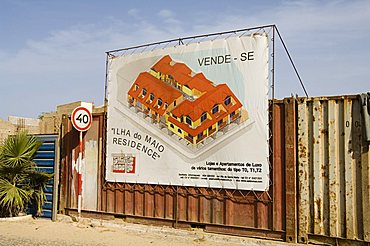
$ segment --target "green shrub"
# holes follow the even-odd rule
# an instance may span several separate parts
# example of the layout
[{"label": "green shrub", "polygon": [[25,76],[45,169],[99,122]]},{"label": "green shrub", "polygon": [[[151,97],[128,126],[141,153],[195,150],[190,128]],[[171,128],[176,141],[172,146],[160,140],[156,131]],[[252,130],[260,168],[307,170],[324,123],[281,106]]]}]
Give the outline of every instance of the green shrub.
[{"label": "green shrub", "polygon": [[46,199],[44,192],[44,189],[48,181],[53,175],[42,172],[38,172],[36,169],[36,165],[33,161],[36,152],[41,145],[41,142],[34,136],[27,135],[27,132],[23,131],[14,136],[8,137],[5,142],[0,148],[0,217],[11,217],[18,216],[20,212],[24,212],[28,204],[31,202],[34,207],[36,207],[36,215],[41,215],[42,211],[42,207]]}]

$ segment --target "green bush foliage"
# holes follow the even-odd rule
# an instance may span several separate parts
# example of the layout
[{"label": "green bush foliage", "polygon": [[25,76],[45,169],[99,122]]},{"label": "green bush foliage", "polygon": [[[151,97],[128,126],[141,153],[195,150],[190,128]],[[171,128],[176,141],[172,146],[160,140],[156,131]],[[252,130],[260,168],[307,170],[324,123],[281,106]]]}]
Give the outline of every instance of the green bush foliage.
[{"label": "green bush foliage", "polygon": [[24,212],[28,204],[30,204],[36,208],[36,216],[42,215],[42,207],[46,199],[44,192],[48,180],[53,176],[43,172],[38,172],[36,169],[36,165],[33,160],[36,152],[41,145],[41,142],[34,136],[27,135],[27,132],[23,131],[14,136],[11,136],[6,139],[4,144],[0,146],[0,217],[11,217],[18,216],[20,212]]}]

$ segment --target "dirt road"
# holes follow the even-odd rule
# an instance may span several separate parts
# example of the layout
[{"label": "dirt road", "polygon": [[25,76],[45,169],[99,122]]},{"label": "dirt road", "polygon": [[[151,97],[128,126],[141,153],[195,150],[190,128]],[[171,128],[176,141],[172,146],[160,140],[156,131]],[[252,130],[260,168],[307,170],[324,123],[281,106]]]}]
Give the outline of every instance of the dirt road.
[{"label": "dirt road", "polygon": [[218,235],[206,233],[200,230],[182,230],[165,227],[158,227],[132,224],[128,223],[83,219],[78,222],[73,222],[67,218],[62,221],[54,222],[47,220],[30,218],[22,221],[0,221],[0,245],[61,245],[65,246],[72,245],[107,245],[111,246],[118,245],[131,245],[135,246],[146,245],[152,245],[156,246],[163,245],[201,245],[205,246],[230,245],[286,245],[278,242],[229,236]]}]

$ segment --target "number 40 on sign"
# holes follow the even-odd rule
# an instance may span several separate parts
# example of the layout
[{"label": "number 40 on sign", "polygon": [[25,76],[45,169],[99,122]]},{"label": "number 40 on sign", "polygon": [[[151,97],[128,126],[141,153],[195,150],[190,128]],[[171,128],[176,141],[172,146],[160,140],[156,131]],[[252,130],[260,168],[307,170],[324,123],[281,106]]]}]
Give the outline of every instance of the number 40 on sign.
[{"label": "number 40 on sign", "polygon": [[78,106],[80,107],[75,108],[72,113],[71,120],[73,125],[76,130],[81,131],[86,131],[90,128],[92,120],[92,117],[91,112],[88,108],[83,106]]}]

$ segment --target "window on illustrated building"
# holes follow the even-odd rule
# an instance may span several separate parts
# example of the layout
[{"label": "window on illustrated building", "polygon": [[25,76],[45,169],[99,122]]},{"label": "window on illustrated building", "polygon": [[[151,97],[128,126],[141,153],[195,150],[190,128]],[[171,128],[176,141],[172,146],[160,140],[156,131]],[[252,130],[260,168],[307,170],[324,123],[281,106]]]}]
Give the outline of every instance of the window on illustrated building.
[{"label": "window on illustrated building", "polygon": [[212,109],[212,114],[214,114],[218,112],[219,110],[219,106],[216,104]]},{"label": "window on illustrated building", "polygon": [[186,123],[190,125],[191,126],[192,125],[192,121],[190,117],[188,116],[186,116]]},{"label": "window on illustrated building", "polygon": [[142,97],[145,97],[147,93],[147,91],[144,87],[142,90]]},{"label": "window on illustrated building", "polygon": [[225,106],[226,105],[229,105],[231,102],[231,97],[229,96],[227,96],[224,101]]},{"label": "window on illustrated building", "polygon": [[201,122],[205,121],[207,118],[207,114],[205,111],[201,116]]}]

